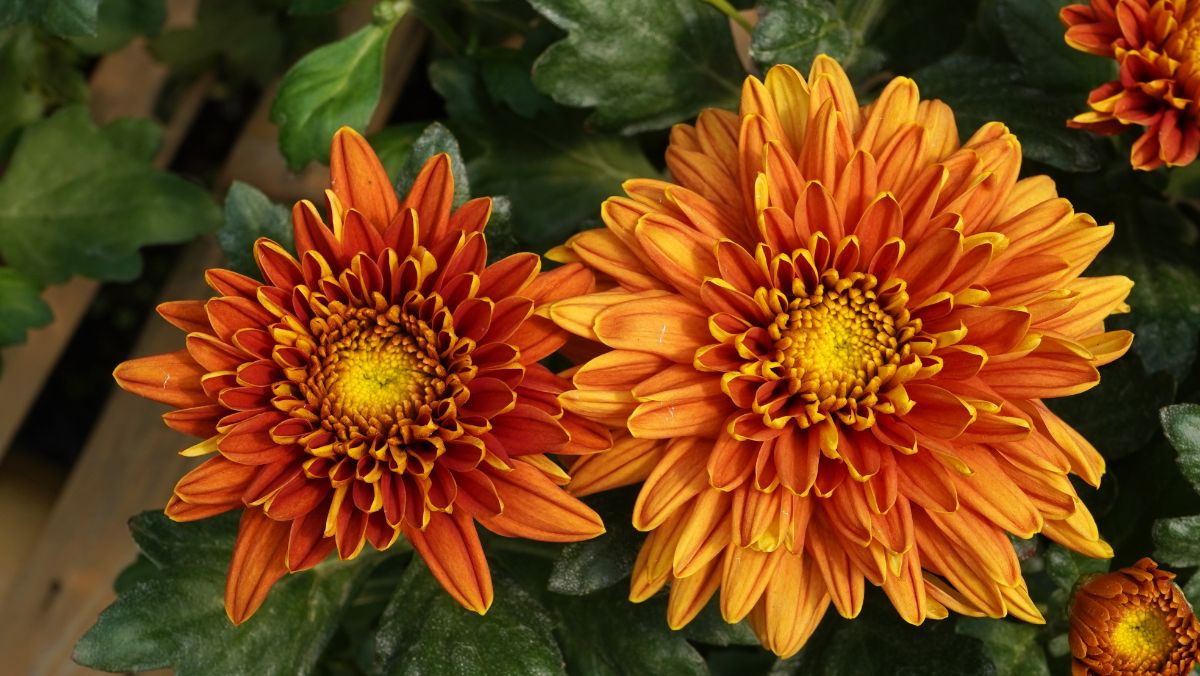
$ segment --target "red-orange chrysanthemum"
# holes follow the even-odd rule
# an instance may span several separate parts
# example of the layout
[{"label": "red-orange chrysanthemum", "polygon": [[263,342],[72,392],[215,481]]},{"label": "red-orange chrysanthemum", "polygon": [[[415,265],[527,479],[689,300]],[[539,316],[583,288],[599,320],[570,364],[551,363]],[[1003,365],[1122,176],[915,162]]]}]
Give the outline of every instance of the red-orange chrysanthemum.
[{"label": "red-orange chrysanthemum", "polygon": [[1150,170],[1163,165],[1176,166],[1192,163],[1200,148],[1200,2],[1185,0],[1091,0],[1089,5],[1070,5],[1061,10],[1060,16],[1067,28],[1065,39],[1068,44],[1081,51],[1116,60],[1120,77],[1093,90],[1087,100],[1092,111],[1075,116],[1068,125],[1104,134],[1118,133],[1131,126],[1143,126],[1145,130],[1131,151],[1131,164],[1137,169]]},{"label": "red-orange chrysanthemum", "polygon": [[1159,569],[1153,559],[1143,558],[1131,567],[1091,578],[1076,591],[1071,611],[1069,638],[1073,657],[1072,672],[1074,676],[1118,675],[1123,676],[1186,676],[1200,660],[1200,623],[1180,588],[1173,581],[1175,574]]},{"label": "red-orange chrysanthemum", "polygon": [[1082,392],[1099,382],[1097,368],[1125,353],[1133,336],[1126,331],[1104,332],[1103,319],[1124,306],[1131,283],[1127,278],[1079,276],[1113,233],[1056,196],[1053,182],[1043,175],[1019,180],[1020,145],[1002,124],[988,123],[961,146],[951,110],[940,101],[921,101],[913,81],[895,78],[872,105],[861,107],[840,65],[821,56],[807,79],[784,65],[744,84],[740,114],[711,109],[673,131],[666,161],[674,181],[632,180],[601,208],[607,228],[580,233],[553,255],[594,269],[607,288],[551,304],[550,314],[562,327],[611,349],[581,365],[561,400],[567,409],[629,431],[606,453],[582,457],[571,467],[577,494],[644,480],[633,514],[634,526],[650,532],[635,566],[631,597],[641,601],[670,582],[669,623],[676,628],[688,623],[718,589],[725,620],[749,618],[765,646],[784,656],[798,651],[831,603],[847,618],[860,612],[866,581],[882,587],[906,621],[957,613],[1038,620],[1007,533],[1028,538],[1038,533],[1099,558],[1112,554],[1069,481],[1071,472],[1096,486],[1105,463],[1088,442],[1045,407],[1043,399]]},{"label": "red-orange chrysanthemum", "polygon": [[124,362],[114,372],[122,388],[179,409],[163,416],[169,427],[205,439],[183,455],[214,455],[179,481],[166,513],[178,522],[199,519],[234,509],[244,509],[226,587],[226,610],[236,624],[251,616],[283,573],[311,568],[335,549],[342,560],[355,557],[367,541],[380,550],[390,547],[402,532],[449,593],[466,607],[483,614],[492,602],[492,584],[474,522],[499,534],[548,541],[575,541],[604,532],[597,514],[561,489],[568,477],[545,453],[593,453],[612,445],[606,428],[563,411],[555,397],[570,385],[537,363],[565,341],[565,334],[534,312],[539,305],[592,288],[592,274],[575,265],[539,275],[539,257],[519,253],[488,266],[483,231],[491,211],[491,198],[473,199],[452,212],[453,178],[446,154],[428,160],[405,199],[399,202],[378,159],[362,137],[346,127],[333,140],[328,228],[311,202],[299,202],[293,212],[297,259],[272,240],[259,239],[254,254],[266,283],[221,268],[208,271],[207,280],[218,295],[207,301],[166,302],[158,311],[187,334],[186,350]]}]

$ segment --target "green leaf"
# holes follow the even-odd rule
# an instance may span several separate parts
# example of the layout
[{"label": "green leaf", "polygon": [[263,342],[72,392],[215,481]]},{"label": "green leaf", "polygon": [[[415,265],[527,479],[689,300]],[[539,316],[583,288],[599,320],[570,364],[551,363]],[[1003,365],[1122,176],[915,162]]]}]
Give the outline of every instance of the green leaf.
[{"label": "green leaf", "polygon": [[361,557],[352,562],[330,561],[306,572],[286,576],[275,585],[263,606],[244,624],[235,628],[224,614],[223,591],[237,527],[236,513],[188,524],[175,524],[160,513],[147,512],[132,519],[130,528],[144,556],[133,575],[124,577],[119,596],[75,646],[74,660],[86,666],[111,671],[134,671],[170,667],[180,676],[195,676],[251,673],[312,674],[342,612],[377,557]]},{"label": "green leaf", "polygon": [[1066,171],[1077,172],[1094,171],[1101,166],[1102,156],[1098,140],[1086,132],[1065,127],[1065,120],[1075,114],[1080,103],[1071,98],[1056,98],[1027,84],[1020,69],[1014,65],[990,61],[980,57],[956,54],[917,72],[914,77],[920,86],[923,99],[940,98],[951,106],[955,114],[960,135],[965,139],[986,122],[998,120],[1004,122],[1019,139],[1024,157]]},{"label": "green leaf", "polygon": [[0,162],[6,156],[17,133],[23,128],[39,119],[45,107],[45,103],[35,87],[38,79],[34,75],[37,48],[33,31],[26,29],[14,29],[3,36],[0,48],[0,100],[5,102],[0,108]]},{"label": "green leaf", "polygon": [[695,0],[664,0],[648,3],[637,0],[531,0],[531,5],[553,23],[569,33],[567,38],[549,47],[535,62],[533,80],[539,89],[564,105],[596,108],[591,119],[597,127],[629,133],[662,128],[694,116],[704,107],[734,107],[745,75],[734,50],[727,18],[715,9]]},{"label": "green leaf", "polygon": [[1153,526],[1153,537],[1155,545],[1154,558],[1161,564],[1178,567],[1200,566],[1200,515],[1162,519],[1158,520]]},{"label": "green leaf", "polygon": [[1127,300],[1132,313],[1113,317],[1109,322],[1113,328],[1129,328],[1136,336],[1132,349],[1141,359],[1148,371],[1169,373],[1176,381],[1182,381],[1195,361],[1200,320],[1200,258],[1194,248],[1183,245],[1183,237],[1176,233],[1191,227],[1173,207],[1159,200],[1124,196],[1114,240],[1097,261],[1097,273],[1122,274],[1134,280],[1135,284]]},{"label": "green leaf", "polygon": [[653,177],[658,174],[633,139],[585,131],[583,121],[576,115],[541,114],[530,121],[488,101],[473,63],[460,59],[441,59],[430,65],[430,77],[435,89],[446,99],[451,122],[461,138],[479,148],[467,163],[475,195],[507,195],[512,201],[516,238],[527,250],[544,251],[584,228],[598,225],[599,205],[606,197],[620,193],[621,182],[631,177]]},{"label": "green leaf", "polygon": [[348,0],[291,0],[288,9],[291,14],[321,14],[333,12],[341,7]]},{"label": "green leaf", "polygon": [[1004,38],[1030,84],[1048,91],[1069,91],[1081,94],[1079,105],[1081,110],[1086,100],[1086,92],[1116,76],[1114,61],[1082,53],[1068,46],[1063,39],[1064,28],[1057,15],[1064,3],[1060,0],[997,0],[994,12]]},{"label": "green leaf", "polygon": [[8,267],[0,267],[0,345],[8,345],[23,342],[28,329],[43,326],[49,323],[53,318],[51,310],[41,297],[41,288],[36,282],[19,272]]},{"label": "green leaf", "polygon": [[169,65],[175,74],[197,75],[208,70],[218,70],[225,80],[237,83],[244,77],[262,86],[276,78],[283,62],[285,45],[284,35],[273,12],[257,3],[240,0],[204,0],[200,5],[194,26],[166,30],[151,42],[151,51],[161,61]]},{"label": "green leaf", "polygon": [[451,169],[454,179],[454,206],[458,207],[469,199],[471,194],[468,171],[462,157],[458,142],[449,129],[436,121],[427,127],[413,143],[397,178],[397,192],[402,196],[407,194],[424,164],[432,157],[444,152],[451,158]]},{"label": "green leaf", "polygon": [[765,0],[762,4],[762,18],[753,30],[750,55],[763,71],[775,64],[787,63],[807,74],[815,57],[825,54],[835,57],[852,76],[864,76],[880,66],[884,57],[879,51],[867,45],[862,31],[858,31],[844,19],[830,0]]},{"label": "green leaf", "polygon": [[1107,572],[1109,568],[1109,561],[1102,559],[1093,559],[1056,544],[1051,544],[1047,549],[1043,558],[1046,571],[1050,578],[1058,589],[1071,593],[1084,577]]},{"label": "green leaf", "polygon": [[374,673],[447,676],[529,674],[563,674],[562,657],[553,639],[553,621],[539,603],[506,577],[494,576],[495,595],[492,607],[482,616],[464,609],[446,593],[418,557],[414,557],[385,611],[376,635]]},{"label": "green leaf", "polygon": [[285,74],[271,110],[271,119],[280,129],[280,147],[290,166],[297,170],[313,160],[327,161],[332,137],[335,131],[345,124],[363,131],[381,96],[385,48],[396,22],[381,25],[372,24],[343,39],[312,51],[302,58]]},{"label": "green leaf", "polygon": [[492,99],[505,105],[522,117],[532,118],[540,113],[552,110],[554,103],[536,88],[531,79],[531,64],[523,53],[517,50],[499,48],[487,50],[479,55],[482,79]]},{"label": "green leaf", "polygon": [[114,51],[127,43],[137,35],[153,36],[158,34],[166,19],[165,0],[101,0],[98,12],[98,21],[94,35],[78,37],[72,40],[73,44],[82,51],[91,54],[99,54]]},{"label": "green leaf", "polygon": [[715,646],[759,646],[760,642],[746,620],[732,624],[725,621],[721,614],[718,599],[714,598],[705,607],[681,632],[689,641]]},{"label": "green leaf", "polygon": [[1032,625],[1015,623],[1011,621],[985,618],[976,619],[963,617],[958,619],[956,626],[957,633],[982,640],[985,649],[995,667],[996,676],[1051,676],[1045,653],[1038,641],[1038,628]]},{"label": "green leaf", "polygon": [[11,266],[43,284],[60,282],[76,274],[107,280],[130,280],[141,272],[139,248],[146,245],[187,241],[220,225],[219,211],[203,189],[171,174],[153,168],[145,154],[144,139],[153,127],[149,121],[129,122],[98,129],[91,123],[83,106],[70,107],[29,128],[21,138],[8,169],[0,182],[0,252]]},{"label": "green leaf", "polygon": [[1045,403],[1092,442],[1105,458],[1111,460],[1123,457],[1139,450],[1156,435],[1159,424],[1156,413],[1159,408],[1173,400],[1175,383],[1167,373],[1147,374],[1136,354],[1130,354],[1100,369],[1101,379],[1100,384],[1088,391],[1068,397],[1049,400]]},{"label": "green leaf", "polygon": [[100,0],[6,0],[0,7],[0,27],[23,21],[32,21],[39,24],[48,31],[58,36],[69,37],[94,34],[98,17],[98,7]]},{"label": "green leaf", "polygon": [[393,177],[393,184],[400,173],[410,153],[415,142],[427,128],[429,124],[422,122],[415,122],[387,127],[373,134],[368,137],[369,143],[384,167],[389,177]]},{"label": "green leaf", "polygon": [[666,599],[663,595],[638,604],[628,602],[626,587],[610,588],[588,596],[553,596],[550,600],[559,614],[558,637],[566,659],[567,671],[572,674],[599,676],[634,674],[706,675],[708,671],[699,652],[691,646],[681,632],[672,632],[666,622]]},{"label": "green leaf", "polygon": [[555,593],[580,596],[610,587],[630,575],[644,536],[632,527],[630,509],[637,494],[636,488],[608,492],[587,501],[602,518],[607,529],[604,535],[590,540],[568,544],[555,562],[548,584],[548,589]]},{"label": "green leaf", "polygon": [[1172,445],[1179,454],[1177,459],[1181,472],[1197,491],[1200,492],[1200,405],[1188,403],[1165,407],[1159,412],[1165,434]]},{"label": "green leaf", "polygon": [[294,251],[293,232],[290,210],[273,202],[255,187],[235,180],[226,197],[224,212],[225,223],[217,233],[217,239],[229,263],[230,269],[257,278],[259,273],[253,254],[253,243],[260,237],[266,237],[280,244],[289,251]]}]

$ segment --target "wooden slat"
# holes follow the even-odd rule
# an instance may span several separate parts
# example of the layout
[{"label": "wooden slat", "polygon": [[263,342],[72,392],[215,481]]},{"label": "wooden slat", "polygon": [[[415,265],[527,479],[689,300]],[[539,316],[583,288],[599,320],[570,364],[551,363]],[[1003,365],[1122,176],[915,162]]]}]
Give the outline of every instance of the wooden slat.
[{"label": "wooden slat", "polygon": [[[42,538],[0,602],[0,656],[4,656],[0,672],[36,676],[92,673],[69,661],[74,642],[93,623],[97,614],[114,599],[110,584],[118,572],[134,558],[135,550],[125,526],[128,517],[140,511],[162,507],[174,482],[195,462],[175,455],[189,440],[165,427],[158,418],[164,407],[118,391],[108,402],[45,527]],[[164,300],[207,296],[201,272],[221,259],[211,238],[192,245],[161,295]],[[419,36],[407,42],[408,48],[392,52],[385,67],[389,80],[396,81],[387,96],[395,98],[416,58],[421,42],[415,20],[405,19],[396,34]],[[228,159],[233,166],[256,153],[278,154],[277,147],[260,144],[268,106],[262,103],[242,133]],[[178,349],[182,341],[180,332],[155,317],[145,327],[134,354],[151,354]],[[268,194],[277,200],[293,194],[311,194],[314,186],[302,182],[273,185]],[[221,176],[241,176],[261,187],[258,178],[236,166],[226,167]],[[248,144],[258,149],[254,154],[245,150]]]},{"label": "wooden slat", "polygon": [[[2,459],[14,436],[87,310],[100,284],[96,280],[76,278],[63,285],[49,288],[42,295],[56,318],[51,325],[30,332],[26,343],[3,349],[4,370],[0,375],[0,459]],[[125,117],[151,117],[168,74],[166,67],[156,62],[149,53],[144,40],[138,38],[116,52],[106,56],[98,63],[89,80],[89,102],[92,118],[100,125]],[[155,164],[161,168],[167,166],[199,110],[211,79],[204,78],[184,93],[168,127]],[[171,0],[168,6],[167,27],[185,26],[194,21],[198,0]]]}]

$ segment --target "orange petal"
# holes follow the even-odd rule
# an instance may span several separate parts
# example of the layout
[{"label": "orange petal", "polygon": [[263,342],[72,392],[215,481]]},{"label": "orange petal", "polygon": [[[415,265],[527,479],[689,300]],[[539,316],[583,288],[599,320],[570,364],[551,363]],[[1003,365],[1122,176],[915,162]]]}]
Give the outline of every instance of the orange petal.
[{"label": "orange petal", "polygon": [[493,599],[493,590],[490,572],[473,520],[463,509],[452,513],[430,512],[428,526],[422,531],[412,526],[406,518],[403,527],[404,533],[446,591],[457,601],[467,609],[482,615],[489,609]]},{"label": "orange petal", "polygon": [[524,462],[515,461],[510,472],[488,471],[503,505],[503,510],[499,516],[479,518],[480,523],[493,532],[510,537],[518,537],[549,542],[571,542],[593,538],[605,532],[602,520],[592,509],[557,486],[541,472]]},{"label": "orange petal", "polygon": [[116,382],[125,390],[154,401],[180,408],[195,407],[212,403],[201,386],[200,379],[207,372],[194,361],[185,349],[174,352],[126,361],[117,366],[113,373]]},{"label": "orange petal", "polygon": [[366,140],[352,128],[344,126],[334,134],[330,159],[331,187],[346,209],[354,209],[362,213],[381,234],[399,209],[398,201],[393,187],[380,161]]},{"label": "orange petal", "polygon": [[285,563],[290,529],[289,523],[272,520],[260,509],[248,509],[243,512],[227,578],[225,594],[225,606],[228,617],[235,625],[239,625],[250,617],[263,603],[270,589],[288,570]]},{"label": "orange petal", "polygon": [[692,437],[685,437],[665,442],[650,442],[664,445],[666,453],[647,478],[639,494],[633,510],[633,524],[637,529],[645,531],[657,528],[683,504],[706,489],[709,485],[705,464],[712,442]]},{"label": "orange petal", "polygon": [[819,570],[811,557],[804,555],[786,555],[775,571],[759,604],[750,617],[751,624],[764,646],[785,659],[800,650],[815,630],[824,616],[830,602],[830,598]]},{"label": "orange petal", "polygon": [[185,502],[195,505],[242,505],[241,496],[257,472],[257,468],[236,463],[221,456],[214,456],[183,476],[175,486],[174,493]]},{"label": "orange petal", "polygon": [[672,295],[631,300],[605,309],[596,316],[594,330],[599,339],[610,347],[638,350],[666,357],[680,363],[691,363],[696,349],[712,342],[707,316],[693,303],[680,296]]},{"label": "orange petal", "polygon": [[573,495],[584,496],[644,481],[664,458],[666,443],[656,440],[641,440],[627,435],[614,441],[613,448],[605,452],[581,457],[573,463],[570,469],[571,481],[567,488]]},{"label": "orange petal", "polygon": [[704,607],[717,589],[721,581],[722,566],[714,563],[688,577],[674,579],[671,586],[668,603],[667,620],[671,628],[677,630],[687,625]]},{"label": "orange petal", "polygon": [[773,552],[764,552],[744,547],[730,546],[725,551],[720,601],[722,616],[727,623],[737,623],[747,616],[763,594],[778,565],[787,555],[785,550],[777,550]]}]

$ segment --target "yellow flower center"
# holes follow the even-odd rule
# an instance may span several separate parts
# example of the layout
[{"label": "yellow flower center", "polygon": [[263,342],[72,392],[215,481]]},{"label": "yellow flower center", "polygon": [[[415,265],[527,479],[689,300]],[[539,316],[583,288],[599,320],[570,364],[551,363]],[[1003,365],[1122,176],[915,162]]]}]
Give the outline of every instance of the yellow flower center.
[{"label": "yellow flower center", "polygon": [[816,405],[809,415],[812,423],[824,417],[813,413],[838,410],[853,402],[855,407],[875,405],[880,388],[896,371],[899,365],[908,355],[908,347],[901,344],[896,319],[881,306],[875,290],[878,281],[872,276],[855,272],[851,277],[826,280],[805,297],[792,300],[786,313],[781,313],[767,330],[774,341],[781,370],[780,376],[789,380],[791,389]]},{"label": "yellow flower center", "polygon": [[1114,653],[1130,665],[1156,664],[1168,658],[1175,643],[1175,634],[1168,624],[1167,619],[1159,608],[1152,606],[1146,606],[1131,609],[1121,617],[1112,633],[1111,643]]},{"label": "yellow flower center", "polygon": [[409,404],[419,404],[423,398],[425,388],[430,380],[430,375],[418,358],[402,341],[394,337],[386,342],[376,339],[373,345],[347,351],[337,359],[330,370],[329,395],[338,401],[347,414],[380,419]]},{"label": "yellow flower center", "polygon": [[[303,389],[307,399],[322,420],[322,425],[344,442],[359,437],[394,437],[409,423],[422,417],[422,410],[441,399],[460,382],[457,375],[449,374],[441,359],[439,333],[434,331],[423,321],[394,306],[383,312],[368,308],[348,309],[323,321],[314,334],[318,341]],[[444,335],[446,345],[455,342],[454,336]]]}]

